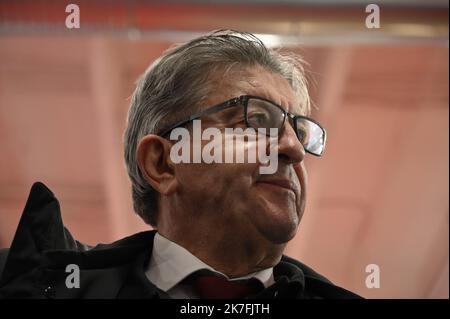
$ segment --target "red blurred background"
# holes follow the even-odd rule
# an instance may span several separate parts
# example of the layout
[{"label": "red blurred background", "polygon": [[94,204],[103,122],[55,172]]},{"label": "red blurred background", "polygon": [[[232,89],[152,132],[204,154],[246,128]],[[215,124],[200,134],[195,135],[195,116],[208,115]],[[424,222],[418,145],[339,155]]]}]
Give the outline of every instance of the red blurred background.
[{"label": "red blurred background", "polygon": [[[122,158],[122,138],[130,96],[137,78],[154,59],[173,43],[186,41],[198,35],[218,28],[233,28],[258,34],[267,45],[297,52],[308,61],[312,95],[315,105],[314,115],[328,130],[328,145],[324,158],[307,158],[310,179],[308,206],[297,236],[288,246],[287,254],[299,259],[326,275],[334,282],[369,298],[449,298],[449,271],[448,240],[449,232],[448,169],[449,165],[448,34],[448,1],[379,1],[381,29],[366,29],[366,1],[253,1],[230,4],[220,1],[213,5],[203,1],[175,1],[170,4],[117,1],[77,1],[80,11],[81,29],[67,29],[65,25],[67,1],[0,1],[0,248],[10,245],[30,188],[34,181],[43,181],[59,198],[65,224],[78,240],[91,244],[112,241],[147,228],[133,213],[129,183]],[[380,288],[369,288],[365,285],[367,264],[377,264],[380,268]]]}]

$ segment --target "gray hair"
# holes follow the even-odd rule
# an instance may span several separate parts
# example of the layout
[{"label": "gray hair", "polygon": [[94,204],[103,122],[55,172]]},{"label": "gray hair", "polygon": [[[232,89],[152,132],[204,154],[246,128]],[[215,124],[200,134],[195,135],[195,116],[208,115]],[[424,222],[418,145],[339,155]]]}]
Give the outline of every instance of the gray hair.
[{"label": "gray hair", "polygon": [[124,155],[128,173],[132,184],[132,194],[134,210],[146,223],[155,226],[157,217],[159,195],[146,180],[141,172],[137,162],[136,153],[138,144],[143,137],[149,134],[157,134],[164,128],[188,116],[199,109],[202,100],[215,89],[208,86],[208,78],[219,68],[226,70],[234,69],[238,67],[261,66],[272,72],[281,74],[290,84],[305,115],[310,113],[310,101],[305,74],[301,57],[269,49],[256,37],[249,33],[227,30],[219,30],[168,49],[162,56],[152,63],[139,80],[132,97],[128,116],[127,127],[124,134]]}]

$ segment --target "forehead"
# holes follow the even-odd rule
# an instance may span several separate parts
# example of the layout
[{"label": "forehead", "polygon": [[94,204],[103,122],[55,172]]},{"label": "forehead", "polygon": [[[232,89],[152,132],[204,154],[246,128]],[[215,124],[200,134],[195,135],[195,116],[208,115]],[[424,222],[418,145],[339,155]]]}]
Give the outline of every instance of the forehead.
[{"label": "forehead", "polygon": [[227,72],[225,76],[220,75],[221,79],[217,79],[217,90],[213,82],[212,90],[217,92],[211,96],[214,100],[212,103],[219,103],[225,100],[242,95],[252,95],[261,97],[269,100],[281,106],[286,110],[295,114],[300,114],[301,109],[294,92],[286,79],[280,74],[271,72],[260,66],[256,66]]}]

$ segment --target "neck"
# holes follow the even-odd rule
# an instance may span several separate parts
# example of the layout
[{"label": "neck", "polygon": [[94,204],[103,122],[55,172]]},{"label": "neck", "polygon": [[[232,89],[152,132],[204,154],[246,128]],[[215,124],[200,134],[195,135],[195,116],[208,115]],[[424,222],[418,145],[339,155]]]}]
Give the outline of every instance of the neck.
[{"label": "neck", "polygon": [[274,244],[270,242],[255,230],[253,226],[238,225],[232,225],[220,223],[228,227],[215,227],[218,223],[212,224],[207,221],[202,222],[201,219],[191,224],[187,219],[181,225],[174,220],[170,221],[170,217],[158,223],[158,232],[163,236],[183,247],[195,256],[211,267],[220,272],[225,274],[230,278],[241,277],[268,268],[273,267],[280,261],[285,244]]}]

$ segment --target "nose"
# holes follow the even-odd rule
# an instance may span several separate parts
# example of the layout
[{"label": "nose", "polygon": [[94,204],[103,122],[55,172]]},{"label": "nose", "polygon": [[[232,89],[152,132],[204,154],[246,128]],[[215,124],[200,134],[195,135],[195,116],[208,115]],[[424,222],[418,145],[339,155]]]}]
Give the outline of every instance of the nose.
[{"label": "nose", "polygon": [[282,130],[279,136],[278,143],[278,153],[280,157],[284,157],[288,164],[297,164],[303,161],[305,156],[305,151],[303,146],[297,137],[296,133],[291,124],[287,122]]}]

